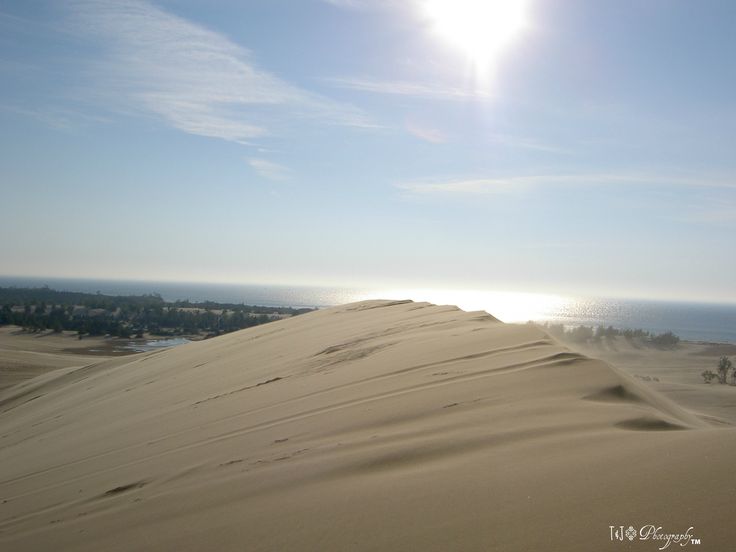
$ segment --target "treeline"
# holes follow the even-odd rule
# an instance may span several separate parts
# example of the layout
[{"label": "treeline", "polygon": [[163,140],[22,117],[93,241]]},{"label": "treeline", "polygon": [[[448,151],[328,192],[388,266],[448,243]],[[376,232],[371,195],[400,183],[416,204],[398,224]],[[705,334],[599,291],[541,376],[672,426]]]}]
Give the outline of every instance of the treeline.
[{"label": "treeline", "polygon": [[108,335],[122,337],[143,337],[144,333],[160,336],[197,335],[204,332],[208,335],[217,335],[269,322],[282,317],[301,314],[313,309],[297,309],[285,307],[269,307],[240,304],[194,303],[187,301],[166,302],[159,295],[121,296],[58,291],[45,288],[0,288],[0,325],[9,324],[20,326],[29,331],[52,330],[56,332],[73,331],[80,335]]},{"label": "treeline", "polygon": [[642,329],[622,329],[611,327],[598,326],[596,327],[583,325],[570,327],[557,323],[543,323],[542,325],[552,336],[567,341],[577,343],[595,342],[620,336],[630,340],[636,340],[642,343],[662,347],[675,347],[681,339],[671,331],[655,334]]},{"label": "treeline", "polygon": [[258,314],[274,314],[272,313],[287,315],[302,314],[311,311],[315,309],[303,308],[296,309],[291,307],[276,307],[236,304],[232,303],[220,303],[209,301],[194,303],[187,300],[183,301],[179,300],[167,304],[171,307],[178,308],[188,308],[209,309],[213,310],[226,309],[235,311],[245,308],[248,312]]},{"label": "treeline", "polygon": [[81,292],[59,291],[51,289],[47,286],[35,288],[0,287],[0,306],[29,306],[34,307],[39,305],[80,306],[95,309],[99,308],[111,310],[123,305],[144,307],[165,306],[165,301],[157,294],[148,294],[137,296],[118,296],[104,295],[99,292],[94,294]]}]

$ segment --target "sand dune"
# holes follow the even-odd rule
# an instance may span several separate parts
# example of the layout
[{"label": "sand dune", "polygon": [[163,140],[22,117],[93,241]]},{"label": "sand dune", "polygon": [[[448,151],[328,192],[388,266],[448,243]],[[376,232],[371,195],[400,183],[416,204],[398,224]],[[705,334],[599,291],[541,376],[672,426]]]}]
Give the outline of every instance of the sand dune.
[{"label": "sand dune", "polygon": [[636,341],[631,341],[621,336],[583,344],[569,344],[589,357],[600,359],[633,375],[644,385],[674,400],[680,405],[699,414],[714,423],[736,424],[736,389],[731,386],[704,383],[701,373],[706,370],[716,371],[720,355],[736,355],[736,345],[700,342],[681,341],[675,348],[661,348],[644,346]]},{"label": "sand dune", "polygon": [[109,340],[99,337],[88,337],[81,341],[71,331],[58,334],[49,331],[39,334],[25,332],[14,326],[0,327],[0,391],[54,369],[83,366],[91,362],[90,353],[100,357],[113,355],[105,355],[111,348],[105,346]]},{"label": "sand dune", "polygon": [[534,325],[504,325],[489,315],[422,303],[371,301],[334,308],[167,350],[101,361],[86,367],[53,372],[0,393],[0,549],[17,551],[68,550],[658,550],[663,542],[611,542],[609,526],[655,524],[669,534],[690,531],[703,543],[696,550],[731,550],[736,536],[734,518],[736,431],[732,426],[714,426],[621,371],[563,347]]}]

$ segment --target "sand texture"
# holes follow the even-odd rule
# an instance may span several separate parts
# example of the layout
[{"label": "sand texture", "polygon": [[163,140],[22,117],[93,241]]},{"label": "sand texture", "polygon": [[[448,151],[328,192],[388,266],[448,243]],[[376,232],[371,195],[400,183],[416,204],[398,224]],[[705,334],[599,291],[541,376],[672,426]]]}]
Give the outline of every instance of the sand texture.
[{"label": "sand texture", "polygon": [[506,325],[488,315],[423,303],[371,301],[320,311],[168,350],[94,361],[91,365],[52,372],[0,392],[0,551],[167,551],[414,550],[418,551],[561,550],[656,550],[662,545],[651,541],[611,542],[609,526],[656,524],[668,532],[683,532],[692,526],[701,543],[694,551],[736,550],[736,431],[731,424],[712,422],[682,407],[625,372],[561,346],[535,325]]},{"label": "sand texture", "polygon": [[[112,340],[101,337],[86,337],[80,341],[73,332],[54,333],[50,331],[35,334],[23,331],[15,326],[0,327],[0,391],[29,379],[60,368],[81,367],[101,358],[113,356],[112,350],[107,344]],[[90,356],[99,357],[91,360]]]},{"label": "sand texture", "polygon": [[[714,383],[706,384],[701,375],[704,370],[717,371],[718,360],[722,356],[736,357],[736,345],[701,342],[682,341],[673,348],[661,348],[644,345],[636,341],[617,336],[612,338],[606,338],[594,343],[568,345],[587,356],[600,359],[631,374],[645,385],[672,399],[680,405],[699,414],[713,423],[736,425],[736,386]],[[733,380],[729,377],[729,385]]]}]

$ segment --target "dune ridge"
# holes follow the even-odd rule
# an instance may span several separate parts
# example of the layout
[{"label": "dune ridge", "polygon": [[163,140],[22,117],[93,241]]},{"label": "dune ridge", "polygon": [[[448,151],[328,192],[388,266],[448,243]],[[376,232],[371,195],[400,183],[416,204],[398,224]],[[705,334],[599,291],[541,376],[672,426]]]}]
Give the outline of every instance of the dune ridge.
[{"label": "dune ridge", "polygon": [[[736,534],[729,522],[736,485],[728,477],[736,447],[734,427],[715,427],[611,366],[567,349],[534,325],[505,325],[489,314],[408,301],[367,301],[312,313],[168,350],[117,358],[52,373],[0,392],[0,545],[12,550],[620,550],[623,545],[610,539],[609,526],[652,523],[677,532],[694,525],[702,550],[726,550]],[[653,542],[634,542],[638,550],[657,550]]]}]

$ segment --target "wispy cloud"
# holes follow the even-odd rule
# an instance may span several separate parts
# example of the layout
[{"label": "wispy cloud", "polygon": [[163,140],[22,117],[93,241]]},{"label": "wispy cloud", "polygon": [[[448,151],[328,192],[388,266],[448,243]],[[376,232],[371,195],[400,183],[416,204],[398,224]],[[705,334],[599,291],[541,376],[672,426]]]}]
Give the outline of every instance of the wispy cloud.
[{"label": "wispy cloud", "polygon": [[710,210],[701,209],[684,218],[684,222],[699,223],[727,227],[731,227],[736,226],[736,206],[732,206],[731,208],[725,208]]},{"label": "wispy cloud", "polygon": [[76,110],[59,107],[48,106],[36,107],[32,108],[9,104],[4,105],[0,105],[0,111],[11,113],[34,119],[50,127],[60,130],[72,131],[91,124],[105,123],[109,123],[110,119],[102,116],[86,113],[80,110]]},{"label": "wispy cloud", "polygon": [[714,197],[702,196],[687,203],[687,208],[675,219],[681,222],[711,225],[711,226],[732,227],[736,224],[736,200],[730,197]]},{"label": "wispy cloud", "polygon": [[571,150],[543,143],[527,138],[502,134],[495,134],[491,136],[493,142],[510,147],[542,152],[549,153],[563,154],[568,155],[574,152]]},{"label": "wispy cloud", "polygon": [[322,0],[325,2],[332,5],[342,8],[348,8],[352,9],[365,7],[366,3],[364,0]]},{"label": "wispy cloud", "polygon": [[92,38],[101,46],[102,58],[91,66],[90,74],[97,98],[112,109],[152,114],[182,132],[232,141],[247,141],[269,133],[272,126],[283,125],[288,120],[312,120],[330,124],[363,127],[374,127],[363,112],[356,108],[301,89],[258,67],[249,51],[220,34],[165,11],[142,0],[119,1],[111,0],[78,0],[68,5],[72,11],[70,25],[73,32]]},{"label": "wispy cloud", "polygon": [[267,179],[279,181],[288,179],[290,177],[291,171],[286,167],[262,158],[249,158],[248,163],[258,174]]},{"label": "wispy cloud", "polygon": [[485,100],[492,98],[491,94],[485,90],[468,89],[449,86],[442,84],[433,84],[405,81],[388,81],[363,78],[330,78],[326,81],[341,88],[371,93],[398,95],[434,100],[441,100],[464,101],[475,99]]},{"label": "wispy cloud", "polygon": [[628,173],[591,173],[587,174],[554,174],[485,178],[461,178],[438,180],[429,180],[397,183],[394,187],[411,194],[439,194],[480,195],[500,193],[541,186],[582,186],[622,185],[635,186],[639,185],[660,186],[677,186],[693,188],[707,188],[736,189],[736,178],[702,177],[704,178]]},{"label": "wispy cloud", "polygon": [[514,185],[519,183],[519,178],[513,178],[504,179],[498,178],[471,178],[469,179],[453,179],[441,181],[436,180],[426,181],[403,182],[395,184],[395,187],[403,191],[413,194],[459,194],[474,195],[495,193],[512,190],[514,189]]},{"label": "wispy cloud", "polygon": [[326,3],[344,9],[357,9],[361,10],[374,9],[399,8],[412,8],[422,0],[322,0]]},{"label": "wispy cloud", "polygon": [[447,137],[443,132],[436,128],[428,126],[411,121],[407,121],[404,126],[408,132],[419,139],[435,144],[439,144],[447,142]]}]

